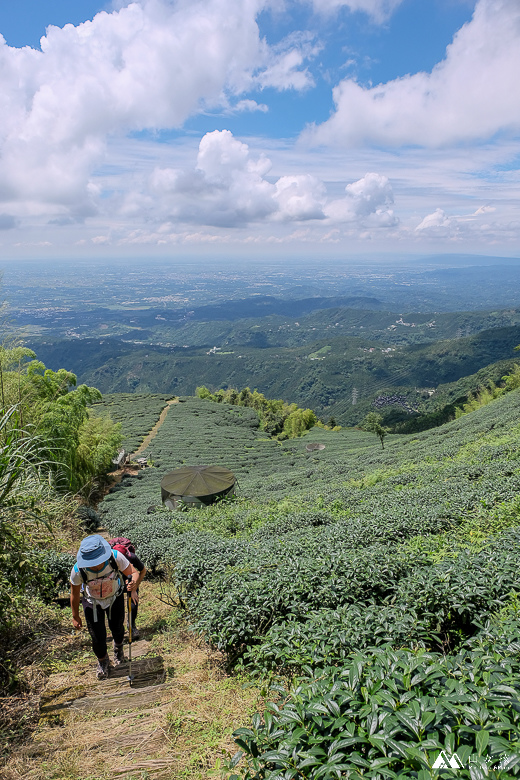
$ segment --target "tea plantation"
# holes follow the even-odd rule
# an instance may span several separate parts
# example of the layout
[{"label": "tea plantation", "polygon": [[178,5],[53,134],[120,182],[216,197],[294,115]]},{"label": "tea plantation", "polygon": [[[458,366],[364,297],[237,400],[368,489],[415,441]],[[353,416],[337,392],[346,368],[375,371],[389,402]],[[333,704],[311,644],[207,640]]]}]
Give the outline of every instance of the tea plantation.
[{"label": "tea plantation", "polygon": [[171,398],[171,395],[157,394],[142,394],[122,393],[118,394],[105,394],[102,399],[93,405],[97,414],[101,415],[106,414],[116,421],[123,423],[123,431],[124,439],[121,446],[128,452],[133,453],[157,421],[163,408],[167,405],[167,401]]},{"label": "tea plantation", "polygon": [[[510,778],[520,774],[520,391],[514,391],[451,423],[413,436],[387,436],[384,451],[376,436],[356,430],[329,431],[315,427],[302,438],[281,443],[264,436],[254,410],[187,397],[169,409],[166,419],[145,455],[155,464],[115,487],[99,508],[110,534],[130,536],[150,568],[168,571],[177,600],[209,642],[224,651],[229,665],[274,683],[266,711],[236,733],[238,753],[228,764],[228,776],[243,780],[310,778],[413,778],[450,777],[479,778]],[[172,513],[161,507],[159,480],[177,466],[212,463],[229,467],[239,479],[238,497],[206,509]],[[125,426],[125,406],[111,412]],[[306,444],[322,442],[326,449],[307,452]]]}]

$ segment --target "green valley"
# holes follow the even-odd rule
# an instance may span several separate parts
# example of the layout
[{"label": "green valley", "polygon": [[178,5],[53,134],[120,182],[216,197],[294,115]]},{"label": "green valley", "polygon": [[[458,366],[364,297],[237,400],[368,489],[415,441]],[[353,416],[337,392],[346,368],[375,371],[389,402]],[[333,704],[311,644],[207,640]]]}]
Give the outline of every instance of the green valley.
[{"label": "green valley", "polygon": [[[290,347],[257,346],[233,344],[214,350],[206,346],[174,348],[128,345],[119,341],[86,339],[79,342],[58,342],[50,346],[38,345],[38,352],[47,365],[53,366],[62,361],[71,366],[81,380],[99,388],[104,392],[166,392],[191,395],[201,383],[213,391],[223,387],[254,387],[270,398],[283,398],[313,409],[323,419],[333,416],[342,426],[356,424],[364,417],[378,397],[405,396],[410,410],[426,411],[437,406],[438,386],[460,381],[489,365],[489,380],[498,381],[514,362],[514,348],[520,341],[520,324],[483,330],[474,335],[456,338],[440,338],[419,344],[377,340],[373,338],[336,336],[314,342],[312,329],[305,345]],[[364,312],[364,322],[372,314]],[[498,361],[502,361],[494,368],[490,365]]]}]

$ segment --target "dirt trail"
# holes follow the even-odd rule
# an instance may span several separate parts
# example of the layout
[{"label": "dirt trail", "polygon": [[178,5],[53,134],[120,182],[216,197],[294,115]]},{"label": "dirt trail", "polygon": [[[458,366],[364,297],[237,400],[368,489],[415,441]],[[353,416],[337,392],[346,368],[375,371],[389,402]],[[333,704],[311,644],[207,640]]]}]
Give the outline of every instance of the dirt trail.
[{"label": "dirt trail", "polygon": [[139,447],[131,456],[132,460],[136,458],[148,447],[150,443],[157,434],[158,431],[165,419],[169,410],[170,406],[179,402],[177,398],[167,401],[167,406],[163,409],[157,422],[143,441]]},{"label": "dirt trail", "polygon": [[98,681],[95,676],[95,662],[86,630],[64,638],[47,663],[53,671],[41,695],[39,724],[30,741],[18,749],[0,770],[0,780],[144,780],[210,780],[217,760],[236,751],[231,735],[233,730],[247,723],[259,704],[257,690],[250,688],[243,690],[240,681],[225,675],[221,655],[212,651],[187,631],[180,617],[158,598],[160,585],[145,580],[141,586],[139,625],[143,638],[132,644],[132,672],[134,679],[131,688],[128,679],[128,661],[111,671],[108,680]]}]

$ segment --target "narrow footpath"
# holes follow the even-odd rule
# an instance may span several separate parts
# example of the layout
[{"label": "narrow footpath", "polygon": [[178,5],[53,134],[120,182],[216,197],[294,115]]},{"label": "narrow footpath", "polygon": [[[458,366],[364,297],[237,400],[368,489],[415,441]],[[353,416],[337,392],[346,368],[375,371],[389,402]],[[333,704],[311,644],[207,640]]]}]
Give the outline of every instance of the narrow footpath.
[{"label": "narrow footpath", "polygon": [[[219,776],[219,763],[237,751],[231,732],[250,721],[252,714],[263,706],[258,691],[251,687],[244,688],[241,681],[225,674],[223,656],[212,650],[188,630],[184,617],[171,605],[175,598],[165,604],[164,593],[171,593],[167,584],[146,579],[141,585],[138,623],[140,639],[132,643],[132,685],[129,680],[129,646],[125,638],[125,662],[115,669],[112,665],[108,680],[98,681],[95,672],[96,663],[87,629],[73,633],[70,607],[64,608],[61,632],[47,636],[38,659],[22,669],[27,680],[45,680],[31,700],[39,712],[38,724],[29,739],[19,746],[0,767],[0,780],[209,780]],[[138,457],[149,445],[163,423],[171,405],[179,401],[173,398],[162,411],[159,419],[132,457]]]},{"label": "narrow footpath", "polygon": [[[95,662],[86,630],[56,639],[38,665],[49,674],[40,698],[40,722],[30,741],[23,745],[0,771],[0,780],[207,780],[214,778],[219,759],[237,752],[231,731],[246,724],[261,704],[256,689],[242,687],[240,680],[225,675],[222,655],[212,651],[189,632],[176,610],[160,601],[160,584],[145,580],[141,586],[141,602],[138,622],[142,638],[132,644],[132,687],[128,681],[129,661],[111,670],[108,680],[98,681],[95,675]],[[128,643],[124,654],[128,660]]]},{"label": "narrow footpath", "polygon": [[167,406],[162,410],[158,420],[149,433],[145,438],[137,450],[131,455],[131,459],[135,459],[140,456],[140,454],[146,450],[151,442],[156,436],[166,417],[171,405],[179,403],[178,399],[174,397],[174,399],[167,401]]}]

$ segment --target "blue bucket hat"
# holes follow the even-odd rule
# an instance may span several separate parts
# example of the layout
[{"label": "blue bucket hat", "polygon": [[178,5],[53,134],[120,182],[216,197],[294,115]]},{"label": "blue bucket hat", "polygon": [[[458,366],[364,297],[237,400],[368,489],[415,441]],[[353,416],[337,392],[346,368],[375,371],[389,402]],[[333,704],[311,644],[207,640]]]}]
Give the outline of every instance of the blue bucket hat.
[{"label": "blue bucket hat", "polygon": [[112,555],[112,550],[108,542],[101,536],[97,534],[89,536],[82,540],[77,555],[77,560],[78,566],[86,568],[95,566],[107,560]]}]

